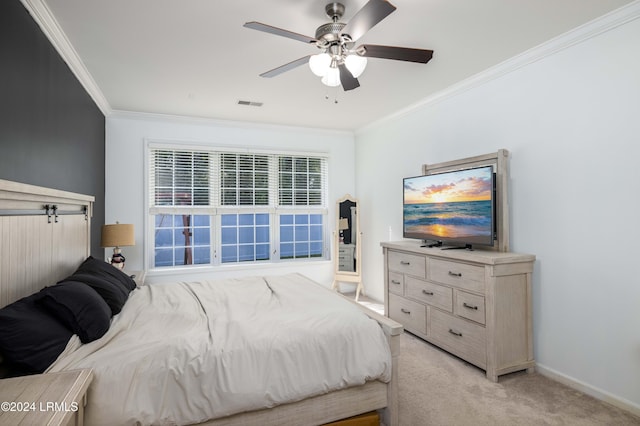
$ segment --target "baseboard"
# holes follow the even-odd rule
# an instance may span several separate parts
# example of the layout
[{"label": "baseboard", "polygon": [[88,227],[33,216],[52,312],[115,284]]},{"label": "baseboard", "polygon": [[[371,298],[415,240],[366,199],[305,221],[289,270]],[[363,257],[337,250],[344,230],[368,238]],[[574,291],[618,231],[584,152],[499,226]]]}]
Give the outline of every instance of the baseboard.
[{"label": "baseboard", "polygon": [[600,389],[554,370],[538,363],[535,368],[537,372],[544,376],[568,386],[576,390],[580,391],[597,399],[629,412],[640,417],[640,405]]}]

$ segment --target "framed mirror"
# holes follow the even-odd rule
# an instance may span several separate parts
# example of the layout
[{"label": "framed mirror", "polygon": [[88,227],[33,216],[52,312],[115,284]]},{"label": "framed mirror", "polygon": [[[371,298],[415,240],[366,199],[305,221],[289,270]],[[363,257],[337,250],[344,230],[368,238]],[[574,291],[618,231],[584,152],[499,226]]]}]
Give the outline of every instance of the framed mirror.
[{"label": "framed mirror", "polygon": [[364,290],[361,278],[361,236],[359,220],[358,200],[348,194],[338,200],[336,204],[336,219],[334,244],[335,250],[334,260],[335,268],[332,289],[339,291],[339,287],[340,283],[352,283],[356,284],[356,301],[358,300],[360,293],[364,294]]}]

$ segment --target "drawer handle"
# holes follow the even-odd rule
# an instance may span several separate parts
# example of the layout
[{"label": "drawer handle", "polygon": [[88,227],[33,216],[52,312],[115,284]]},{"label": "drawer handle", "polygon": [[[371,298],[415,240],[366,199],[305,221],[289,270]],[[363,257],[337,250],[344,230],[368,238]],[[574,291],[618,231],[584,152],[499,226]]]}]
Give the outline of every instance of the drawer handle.
[{"label": "drawer handle", "polygon": [[424,294],[429,296],[433,296],[434,294],[434,293],[423,289],[422,292]]},{"label": "drawer handle", "polygon": [[452,330],[454,329],[449,329],[449,333],[459,337],[462,337],[462,333]]},{"label": "drawer handle", "polygon": [[469,309],[478,310],[478,306],[476,306],[470,305],[465,302],[463,304],[464,307]]},{"label": "drawer handle", "polygon": [[405,265],[410,265],[410,262],[408,261],[400,261],[400,264]]},{"label": "drawer handle", "polygon": [[401,308],[401,312],[406,314],[410,314],[412,312],[403,308]]},{"label": "drawer handle", "polygon": [[448,273],[450,276],[461,277],[462,277],[462,273],[455,273],[451,271],[448,271]]},{"label": "drawer handle", "polygon": [[395,280],[391,280],[392,283],[398,285],[402,284],[401,283],[401,282]]}]

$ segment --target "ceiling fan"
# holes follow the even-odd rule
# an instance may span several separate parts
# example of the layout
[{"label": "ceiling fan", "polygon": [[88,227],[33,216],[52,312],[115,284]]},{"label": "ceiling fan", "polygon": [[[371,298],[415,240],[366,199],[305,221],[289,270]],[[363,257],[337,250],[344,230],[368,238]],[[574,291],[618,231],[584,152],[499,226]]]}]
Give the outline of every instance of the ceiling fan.
[{"label": "ceiling fan", "polygon": [[360,86],[357,78],[365,69],[368,57],[426,63],[432,58],[433,50],[366,44],[355,47],[355,42],[359,39],[368,31],[397,9],[386,0],[369,0],[346,24],[339,21],[344,14],[345,8],[343,4],[335,2],[326,5],[325,12],[332,22],[324,24],[316,29],[315,38],[257,22],[253,21],[245,23],[244,27],[300,41],[309,44],[315,44],[321,53],[314,55],[308,55],[263,73],[261,77],[273,77],[309,62],[312,72],[322,78],[324,84],[330,86],[342,85],[345,91],[352,90]]}]

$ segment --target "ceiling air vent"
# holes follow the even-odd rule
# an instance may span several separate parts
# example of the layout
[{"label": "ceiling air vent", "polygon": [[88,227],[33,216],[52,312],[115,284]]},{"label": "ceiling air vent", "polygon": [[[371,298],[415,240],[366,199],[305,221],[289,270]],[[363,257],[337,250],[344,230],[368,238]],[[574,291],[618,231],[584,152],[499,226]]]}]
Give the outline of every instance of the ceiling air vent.
[{"label": "ceiling air vent", "polygon": [[260,107],[264,104],[261,102],[257,102],[240,100],[238,102],[239,105],[252,106],[256,107]]}]

